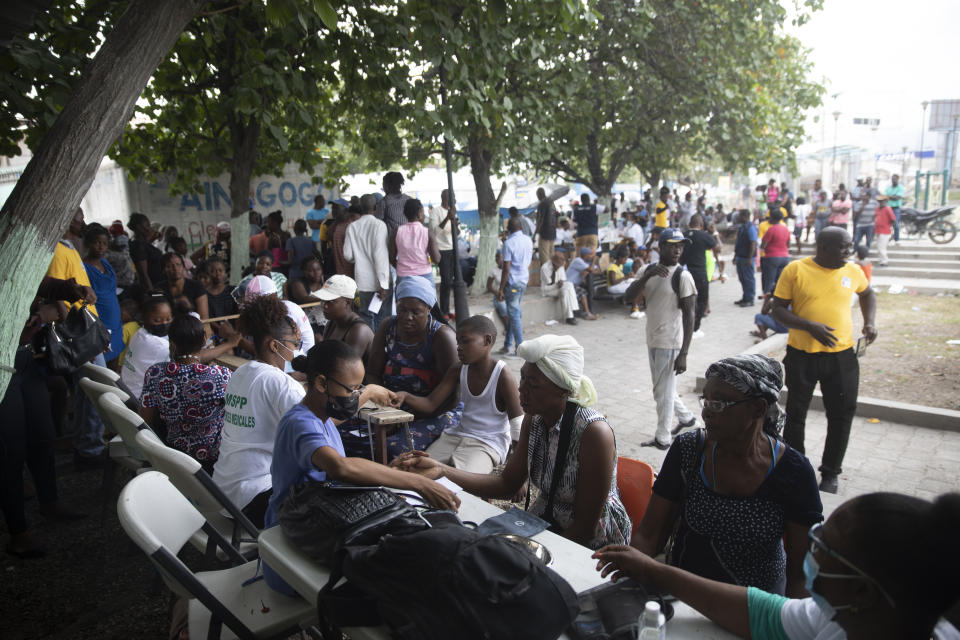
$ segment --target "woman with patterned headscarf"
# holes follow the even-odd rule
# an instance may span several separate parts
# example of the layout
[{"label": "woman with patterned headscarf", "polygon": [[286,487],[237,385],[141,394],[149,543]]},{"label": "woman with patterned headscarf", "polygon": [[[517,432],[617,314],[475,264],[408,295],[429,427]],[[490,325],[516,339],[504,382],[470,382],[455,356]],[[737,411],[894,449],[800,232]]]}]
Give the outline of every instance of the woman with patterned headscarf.
[{"label": "woman with patterned headscarf", "polygon": [[807,533],[811,525],[823,520],[822,507],[814,471],[806,457],[780,440],[783,416],[777,404],[783,383],[781,367],[778,361],[761,355],[749,354],[722,359],[707,368],[706,381],[700,401],[705,429],[688,432],[675,439],[660,470],[647,511],[630,544],[651,556],[666,548],[672,531],[667,562],[707,578],[794,597],[805,597],[803,561],[808,545]]},{"label": "woman with patterned headscarf", "polygon": [[446,476],[471,493],[484,498],[510,498],[528,481],[537,489],[537,497],[526,509],[550,523],[550,530],[593,549],[629,539],[631,524],[616,488],[616,446],[613,430],[602,415],[589,407],[597,401],[595,388],[584,372],[583,348],[570,336],[546,335],[521,343],[517,352],[526,362],[521,369],[520,402],[525,415],[516,449],[508,458],[501,476],[469,473],[437,462],[421,452],[403,455],[396,464],[404,468],[423,472],[432,477]]}]

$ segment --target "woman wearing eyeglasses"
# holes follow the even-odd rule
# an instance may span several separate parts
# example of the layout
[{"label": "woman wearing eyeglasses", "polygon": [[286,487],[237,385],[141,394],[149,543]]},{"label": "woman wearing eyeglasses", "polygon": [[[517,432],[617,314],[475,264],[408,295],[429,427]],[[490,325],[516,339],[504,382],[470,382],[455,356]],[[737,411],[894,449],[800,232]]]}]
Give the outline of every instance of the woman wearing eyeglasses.
[{"label": "woman wearing eyeglasses", "polygon": [[305,392],[302,384],[284,372],[285,365],[293,360],[302,343],[299,327],[290,317],[283,301],[273,295],[263,295],[250,300],[241,312],[239,320],[239,331],[252,337],[256,358],[236,369],[227,384],[224,397],[225,404],[224,421],[218,459],[214,466],[213,479],[231,500],[244,511],[253,523],[262,526],[271,488],[270,465],[272,458],[276,429],[281,417],[304,397]]},{"label": "woman wearing eyeglasses", "polygon": [[807,534],[803,568],[809,598],[789,599],[754,588],[719,583],[661,563],[629,546],[608,546],[596,551],[597,569],[614,580],[629,576],[677,597],[725,628],[745,638],[836,640],[928,640],[955,640],[960,634],[948,621],[940,619],[960,598],[960,556],[955,535],[960,528],[960,493],[943,494],[933,502],[894,493],[874,493],[857,497],[839,506],[823,525],[814,525]]},{"label": "woman wearing eyeglasses", "polygon": [[815,474],[807,458],[778,439],[783,417],[776,403],[783,383],[780,363],[762,355],[742,355],[715,362],[708,368],[701,403],[705,429],[684,433],[675,439],[659,472],[647,510],[630,544],[651,557],[666,549],[668,563],[710,579],[796,597],[805,597],[803,563],[809,527],[822,520],[822,509]]},{"label": "woman wearing eyeglasses", "polygon": [[[313,347],[307,355],[296,358],[294,368],[307,376],[306,396],[283,416],[277,429],[272,471],[273,496],[270,500],[265,520],[266,528],[277,524],[280,506],[292,488],[306,483],[336,480],[359,485],[381,485],[418,491],[433,507],[456,510],[460,502],[452,492],[432,480],[419,475],[402,471],[360,457],[347,457],[336,425],[355,416],[360,406],[368,400],[387,407],[395,397],[393,393],[378,385],[362,385],[365,372],[360,353],[340,340],[327,340]],[[284,593],[293,594],[293,589],[264,564],[264,577],[269,586]]]}]

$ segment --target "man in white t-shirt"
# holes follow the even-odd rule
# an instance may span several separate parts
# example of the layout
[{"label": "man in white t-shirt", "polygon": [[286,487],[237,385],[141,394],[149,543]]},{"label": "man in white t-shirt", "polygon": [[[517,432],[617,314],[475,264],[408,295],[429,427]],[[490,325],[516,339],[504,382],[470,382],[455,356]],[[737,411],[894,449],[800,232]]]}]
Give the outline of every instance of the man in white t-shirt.
[{"label": "man in white t-shirt", "polygon": [[450,314],[450,296],[455,276],[452,231],[453,226],[458,223],[456,208],[449,205],[448,190],[444,189],[441,193],[441,205],[431,207],[428,222],[428,228],[433,231],[440,254],[440,261],[438,265],[440,277],[440,283],[438,295],[438,303],[441,313],[448,318]]},{"label": "man in white t-shirt", "polygon": [[636,214],[633,212],[626,212],[625,215],[626,219],[625,226],[620,232],[621,237],[634,240],[637,247],[644,245],[645,234],[641,225],[637,224],[636,219]]},{"label": "man in white t-shirt", "polygon": [[[640,444],[668,450],[674,436],[682,429],[694,426],[697,420],[676,394],[676,376],[686,371],[686,359],[693,332],[696,294],[696,288],[692,275],[684,269],[675,277],[676,269],[683,269],[678,263],[684,249],[690,242],[678,229],[668,228],[661,232],[659,240],[659,262],[644,269],[641,276],[632,284],[624,295],[625,302],[633,302],[640,294],[646,299],[646,341],[654,395],[657,407],[657,424],[655,437]],[[680,424],[671,431],[670,422],[675,413]]]}]

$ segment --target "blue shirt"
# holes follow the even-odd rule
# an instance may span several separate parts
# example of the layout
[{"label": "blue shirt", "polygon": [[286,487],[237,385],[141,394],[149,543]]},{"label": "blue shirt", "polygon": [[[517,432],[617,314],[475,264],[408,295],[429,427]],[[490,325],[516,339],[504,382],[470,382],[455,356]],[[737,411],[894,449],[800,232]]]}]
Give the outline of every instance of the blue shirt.
[{"label": "blue shirt", "polygon": [[510,262],[509,276],[507,285],[526,284],[529,279],[529,267],[532,260],[533,245],[531,239],[521,231],[515,231],[504,242],[502,253],[502,260]]},{"label": "blue shirt", "polygon": [[589,266],[589,264],[579,256],[572,260],[566,271],[567,280],[572,284],[576,286],[580,286],[583,279],[583,273]]},{"label": "blue shirt", "polygon": [[[291,488],[302,485],[309,481],[322,482],[326,480],[326,473],[313,466],[311,459],[315,450],[325,446],[331,447],[341,455],[345,456],[341,437],[332,420],[323,421],[302,403],[294,405],[281,419],[277,427],[271,469],[273,491],[265,516],[265,529],[277,525],[279,507],[288,495]],[[263,567],[265,580],[270,587],[283,593],[293,594],[294,590],[265,563]]]},{"label": "blue shirt", "polygon": [[598,235],[598,221],[597,208],[594,203],[589,205],[577,205],[573,207],[573,216],[577,226],[577,237],[589,235]]},{"label": "blue shirt", "polygon": [[[318,210],[314,208],[308,210],[305,217],[307,221],[314,220],[318,220],[323,221],[329,213],[329,208],[325,208]],[[312,238],[315,243],[320,241],[320,228],[312,229]]]},{"label": "blue shirt", "polygon": [[747,222],[741,226],[738,232],[735,247],[735,257],[742,258],[751,258],[750,251],[752,243],[758,243],[758,232],[756,226],[751,222]]}]

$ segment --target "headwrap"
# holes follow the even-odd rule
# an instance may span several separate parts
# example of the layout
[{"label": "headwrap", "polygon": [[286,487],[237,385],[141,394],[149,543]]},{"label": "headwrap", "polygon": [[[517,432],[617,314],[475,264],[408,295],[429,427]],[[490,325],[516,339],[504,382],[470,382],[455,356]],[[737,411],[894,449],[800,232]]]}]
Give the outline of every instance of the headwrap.
[{"label": "headwrap", "polygon": [[396,291],[396,295],[397,299],[410,298],[415,298],[422,301],[431,309],[437,302],[436,288],[432,281],[428,281],[426,278],[418,276],[410,276],[404,278],[397,284]]},{"label": "headwrap", "polygon": [[537,368],[555,385],[570,392],[570,401],[582,406],[591,406],[598,400],[594,384],[583,372],[584,365],[583,348],[573,337],[566,335],[557,335],[549,334],[537,338],[525,341],[518,346],[517,354],[526,361],[536,364]]},{"label": "headwrap", "polygon": [[763,427],[763,431],[773,436],[778,436],[783,426],[785,416],[778,406],[779,397],[783,384],[782,368],[779,362],[769,357],[757,354],[741,354],[741,355],[725,358],[710,365],[706,372],[706,378],[716,378],[745,394],[749,397],[759,397],[767,400],[768,408]]}]

